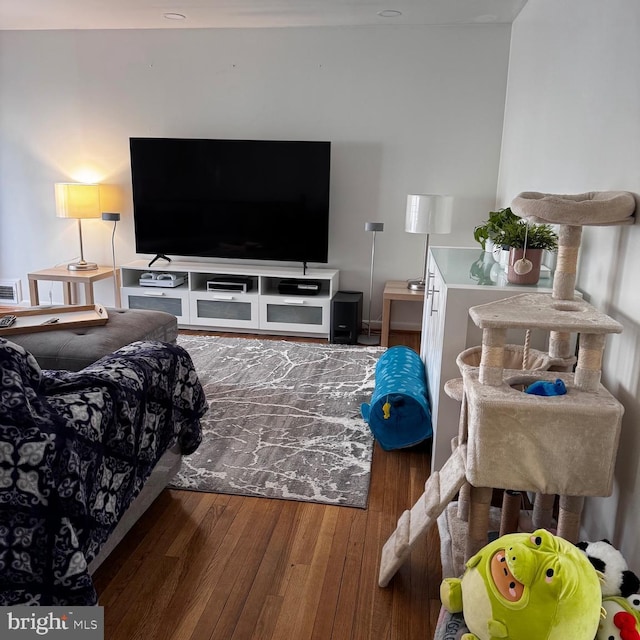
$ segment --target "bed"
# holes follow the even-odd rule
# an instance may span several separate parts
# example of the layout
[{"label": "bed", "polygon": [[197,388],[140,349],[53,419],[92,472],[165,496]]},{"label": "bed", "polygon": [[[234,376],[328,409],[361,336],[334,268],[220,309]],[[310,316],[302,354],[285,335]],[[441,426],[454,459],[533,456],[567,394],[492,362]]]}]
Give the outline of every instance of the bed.
[{"label": "bed", "polygon": [[41,370],[34,358],[19,346],[0,337],[0,607],[22,604],[51,605],[93,605],[98,600],[90,575],[165,484],[149,481],[152,474],[170,478],[182,454],[189,454],[199,446],[201,438],[200,419],[207,409],[205,396],[188,353],[179,346],[160,342],[134,342],[78,372]]}]

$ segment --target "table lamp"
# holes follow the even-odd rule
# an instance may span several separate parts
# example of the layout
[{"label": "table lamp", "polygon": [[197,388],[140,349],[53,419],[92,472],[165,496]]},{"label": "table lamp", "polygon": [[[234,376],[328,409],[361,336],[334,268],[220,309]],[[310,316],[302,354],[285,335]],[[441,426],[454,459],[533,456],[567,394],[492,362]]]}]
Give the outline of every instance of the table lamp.
[{"label": "table lamp", "polygon": [[80,248],[80,261],[66,265],[68,270],[77,271],[83,271],[96,270],[99,266],[95,263],[86,261],[83,254],[82,219],[101,217],[100,202],[100,190],[98,184],[71,183],[55,183],[56,215],[62,218],[74,218],[78,220],[78,228]]},{"label": "table lamp", "polygon": [[378,222],[365,222],[365,231],[372,232],[371,263],[370,266],[370,280],[368,306],[367,325],[367,334],[360,335],[357,340],[359,344],[370,345],[376,345],[380,344],[380,337],[371,335],[371,310],[373,290],[373,281],[376,233],[384,231],[384,223]]},{"label": "table lamp", "polygon": [[453,197],[446,195],[415,194],[407,196],[405,231],[409,233],[426,234],[423,275],[421,279],[409,280],[407,287],[412,290],[425,290],[426,286],[429,239],[431,233],[440,234],[450,233],[452,221],[452,209]]}]

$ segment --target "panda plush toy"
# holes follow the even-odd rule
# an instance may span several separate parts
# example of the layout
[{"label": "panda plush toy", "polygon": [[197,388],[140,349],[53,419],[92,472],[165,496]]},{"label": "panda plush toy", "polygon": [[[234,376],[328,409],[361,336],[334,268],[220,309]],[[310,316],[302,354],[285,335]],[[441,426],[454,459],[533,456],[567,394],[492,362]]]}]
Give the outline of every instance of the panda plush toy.
[{"label": "panda plush toy", "polygon": [[608,540],[603,540],[596,542],[581,542],[576,545],[584,552],[591,563],[601,575],[602,605],[605,615],[600,622],[595,640],[640,640],[640,579],[629,568],[622,554],[612,546]]},{"label": "panda plush toy", "polygon": [[576,545],[584,552],[591,563],[604,577],[602,584],[602,597],[617,596],[625,598],[640,592],[640,580],[636,574],[630,570],[622,555],[608,540],[604,539],[596,542],[580,542]]}]

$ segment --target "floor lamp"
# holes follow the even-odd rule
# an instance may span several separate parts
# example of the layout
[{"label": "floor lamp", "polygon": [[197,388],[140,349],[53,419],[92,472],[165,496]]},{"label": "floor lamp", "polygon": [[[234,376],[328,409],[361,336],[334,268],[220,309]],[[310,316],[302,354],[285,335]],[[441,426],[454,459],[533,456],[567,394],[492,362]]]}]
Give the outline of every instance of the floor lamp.
[{"label": "floor lamp", "polygon": [[114,212],[102,212],[102,220],[107,221],[113,221],[113,228],[111,238],[112,265],[113,269],[114,290],[115,302],[117,308],[121,308],[120,290],[117,275],[117,271],[115,251],[115,235],[117,222],[120,220],[120,213]]},{"label": "floor lamp", "polygon": [[418,291],[425,290],[427,277],[427,266],[429,246],[429,238],[431,233],[440,234],[450,233],[452,221],[452,209],[453,197],[447,196],[424,194],[407,195],[405,231],[411,233],[426,234],[423,275],[421,279],[409,280],[407,285],[409,289]]},{"label": "floor lamp", "polygon": [[373,277],[374,269],[375,247],[376,233],[384,231],[384,223],[378,222],[367,222],[365,225],[365,231],[372,232],[372,240],[371,255],[370,274],[369,297],[368,301],[367,330],[367,335],[363,334],[358,337],[358,343],[365,345],[376,345],[380,344],[380,336],[371,336],[371,310],[373,290]]}]

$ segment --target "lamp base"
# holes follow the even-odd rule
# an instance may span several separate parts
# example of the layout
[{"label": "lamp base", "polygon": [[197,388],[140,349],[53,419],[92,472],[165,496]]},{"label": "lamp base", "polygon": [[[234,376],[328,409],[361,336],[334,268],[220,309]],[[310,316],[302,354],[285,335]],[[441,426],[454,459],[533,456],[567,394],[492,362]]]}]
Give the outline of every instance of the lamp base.
[{"label": "lamp base", "polygon": [[407,283],[407,288],[411,290],[418,291],[424,291],[426,288],[426,282],[423,280],[409,280]]},{"label": "lamp base", "polygon": [[380,336],[363,334],[358,336],[357,341],[358,344],[369,346],[376,346],[380,345],[381,339],[380,341]]},{"label": "lamp base", "polygon": [[81,261],[74,263],[69,263],[66,268],[71,271],[84,271],[97,270],[98,268],[97,263]]}]

